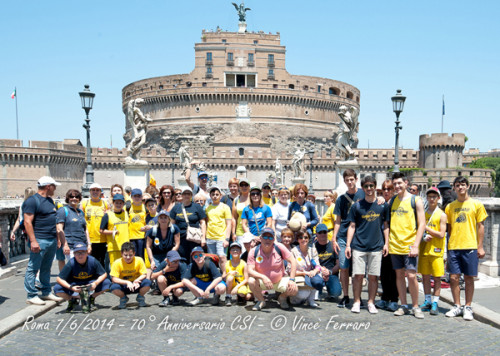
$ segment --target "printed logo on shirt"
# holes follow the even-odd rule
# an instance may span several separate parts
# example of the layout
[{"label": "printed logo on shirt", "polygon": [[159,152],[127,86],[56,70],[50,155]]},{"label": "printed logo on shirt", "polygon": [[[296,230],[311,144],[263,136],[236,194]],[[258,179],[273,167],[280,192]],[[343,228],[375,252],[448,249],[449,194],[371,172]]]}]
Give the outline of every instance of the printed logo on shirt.
[{"label": "printed logo on shirt", "polygon": [[466,214],[461,212],[458,216],[455,222],[458,223],[463,223],[467,220],[466,215]]},{"label": "printed logo on shirt", "polygon": [[398,216],[404,216],[404,215],[409,213],[409,211],[400,206],[396,210],[392,210],[392,213],[396,214]]},{"label": "printed logo on shirt", "polygon": [[362,215],[362,218],[369,222],[372,222],[376,220],[376,219],[381,215],[374,212],[375,211],[370,210],[366,215]]},{"label": "printed logo on shirt", "polygon": [[91,275],[89,276],[87,272],[83,271],[79,273],[78,276],[75,276],[76,279],[87,279],[92,276]]},{"label": "printed logo on shirt", "polygon": [[434,252],[437,253],[439,253],[443,250],[440,248],[434,248]]},{"label": "printed logo on shirt", "polygon": [[299,256],[297,259],[298,262],[300,263],[304,261],[302,257]]},{"label": "printed logo on shirt", "polygon": [[139,215],[134,215],[131,221],[133,223],[140,222],[141,220],[141,216]]}]

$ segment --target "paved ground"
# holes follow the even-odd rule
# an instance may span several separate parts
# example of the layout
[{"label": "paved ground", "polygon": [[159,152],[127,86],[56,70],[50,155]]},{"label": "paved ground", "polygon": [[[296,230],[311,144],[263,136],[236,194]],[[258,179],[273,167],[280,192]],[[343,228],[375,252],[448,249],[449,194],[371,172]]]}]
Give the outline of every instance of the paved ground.
[{"label": "paved ground", "polygon": [[[347,309],[338,309],[335,303],[321,302],[319,309],[313,310],[303,307],[297,307],[291,311],[281,311],[275,303],[262,312],[251,312],[251,306],[244,307],[236,306],[230,307],[205,305],[194,307],[183,306],[160,308],[156,305],[162,297],[147,295],[147,301],[151,306],[138,309],[133,296],[126,310],[117,310],[118,298],[108,294],[97,299],[99,310],[87,315],[77,312],[65,314],[65,304],[58,306],[32,321],[27,315],[24,325],[0,340],[1,355],[70,354],[87,354],[92,351],[104,354],[164,354],[178,351],[219,354],[233,352],[240,354],[302,353],[315,354],[379,354],[398,353],[441,354],[496,354],[500,348],[500,330],[477,321],[467,322],[462,319],[449,319],[443,315],[449,308],[449,304],[440,304],[441,315],[433,317],[427,314],[425,320],[418,320],[411,316],[397,317],[388,312],[382,311],[376,315],[371,315],[364,309],[358,316]],[[16,297],[16,282],[11,282],[13,287],[8,291],[3,289],[8,278],[1,281],[2,294],[11,293],[13,297],[2,302],[0,310],[10,309],[9,304],[20,298],[24,301],[25,295]],[[22,271],[10,279],[22,280]],[[188,302],[193,297],[189,293],[181,298]]]}]

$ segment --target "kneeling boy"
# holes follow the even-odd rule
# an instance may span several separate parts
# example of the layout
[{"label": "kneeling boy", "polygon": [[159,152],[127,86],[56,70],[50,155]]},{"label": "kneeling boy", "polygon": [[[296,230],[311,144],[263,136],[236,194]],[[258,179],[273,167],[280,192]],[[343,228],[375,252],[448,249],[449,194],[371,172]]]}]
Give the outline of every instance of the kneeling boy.
[{"label": "kneeling boy", "polygon": [[165,307],[169,305],[179,305],[179,298],[184,292],[184,284],[182,281],[182,277],[185,273],[187,269],[185,263],[181,262],[181,258],[178,252],[174,250],[172,250],[167,253],[165,260],[158,265],[152,275],[152,279],[157,279],[158,286],[161,292],[164,297],[163,301],[159,303],[159,307]]},{"label": "kneeling boy", "polygon": [[242,246],[237,242],[233,242],[230,246],[231,259],[226,262],[225,269],[223,276],[227,285],[225,303],[226,306],[231,306],[232,302],[232,296],[237,295],[239,302],[243,303],[253,298],[248,285],[248,272],[246,262],[240,259],[240,256],[242,252]]}]

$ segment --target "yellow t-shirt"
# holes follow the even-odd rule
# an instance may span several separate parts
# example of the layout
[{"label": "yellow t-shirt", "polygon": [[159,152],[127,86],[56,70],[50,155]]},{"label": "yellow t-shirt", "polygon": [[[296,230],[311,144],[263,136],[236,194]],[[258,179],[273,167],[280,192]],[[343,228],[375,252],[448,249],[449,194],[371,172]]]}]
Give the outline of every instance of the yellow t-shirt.
[{"label": "yellow t-shirt", "polygon": [[145,218],[147,213],[145,208],[143,204],[140,204],[139,206],[132,204],[129,211],[129,232],[130,240],[138,239],[142,239],[145,237],[145,233],[139,230],[146,225]]},{"label": "yellow t-shirt", "polygon": [[244,202],[240,202],[238,197],[236,201],[235,199],[237,213],[238,215],[236,230],[236,234],[237,236],[241,236],[245,233],[242,226],[241,221],[241,216],[244,209],[249,203],[250,200],[248,199]]},{"label": "yellow t-shirt", "polygon": [[447,206],[445,211],[448,219],[447,223],[451,226],[451,231],[448,243],[448,250],[478,249],[477,223],[484,221],[488,216],[483,204],[476,200],[470,198],[463,202],[456,200],[448,205]]},{"label": "yellow t-shirt", "polygon": [[[420,252],[418,253],[422,256],[429,256],[440,257],[444,256],[445,245],[446,241],[446,237],[441,238],[433,237],[428,243],[422,239],[419,248]],[[433,230],[440,232],[440,223],[443,212],[440,208],[436,207],[436,208],[432,215],[427,212],[425,213],[426,221],[427,226]]]},{"label": "yellow t-shirt", "polygon": [[244,279],[244,269],[246,265],[246,263],[244,260],[240,260],[240,263],[235,267],[234,268],[230,260],[226,262],[226,264],[225,269],[226,273],[233,272],[231,271],[236,271],[236,273],[234,276],[234,280],[236,283],[234,284],[237,284],[241,283]]},{"label": "yellow t-shirt", "polygon": [[322,218],[322,223],[326,225],[329,231],[328,232],[328,239],[332,241],[333,235],[334,223],[336,219],[336,217],[333,213],[335,206],[336,205],[332,203],[325,213]]},{"label": "yellow t-shirt", "polygon": [[147,273],[147,270],[144,261],[141,257],[134,257],[133,261],[129,264],[125,263],[125,261],[121,258],[115,261],[112,265],[110,274],[111,276],[130,281],[133,281],[142,275]]},{"label": "yellow t-shirt", "polygon": [[[389,253],[399,255],[405,255],[409,254],[409,248],[415,241],[417,230],[415,213],[411,205],[411,195],[402,201],[396,196],[390,210],[391,217],[390,222]],[[415,206],[420,199],[420,197],[415,197]]]},{"label": "yellow t-shirt", "polygon": [[208,239],[221,241],[225,240],[227,227],[226,220],[231,220],[232,218],[230,209],[227,205],[223,203],[219,203],[217,206],[213,205],[209,205],[206,210],[207,220],[207,227],[206,238]]},{"label": "yellow t-shirt", "polygon": [[275,204],[273,204],[273,199],[272,195],[271,197],[265,197],[263,196],[262,198],[265,204],[269,206],[270,207],[271,207]]},{"label": "yellow t-shirt", "polygon": [[90,199],[82,201],[82,209],[84,212],[91,243],[106,243],[107,239],[105,235],[100,235],[100,226],[102,218],[108,209],[108,205],[106,201],[102,199],[98,202],[94,202]]},{"label": "yellow t-shirt", "polygon": [[124,209],[121,213],[117,214],[111,211],[107,213],[109,218],[107,230],[114,230],[115,226],[118,233],[114,237],[111,235],[106,235],[108,244],[107,247],[108,251],[120,251],[122,246],[124,242],[129,242],[128,214]]}]

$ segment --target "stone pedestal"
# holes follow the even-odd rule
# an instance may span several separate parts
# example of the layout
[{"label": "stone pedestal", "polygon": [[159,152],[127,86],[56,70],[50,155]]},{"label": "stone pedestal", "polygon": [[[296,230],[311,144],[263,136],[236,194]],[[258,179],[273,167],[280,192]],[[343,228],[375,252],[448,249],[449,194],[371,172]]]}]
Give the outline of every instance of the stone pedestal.
[{"label": "stone pedestal", "polygon": [[243,33],[247,32],[247,23],[245,22],[239,22],[238,34],[239,33]]},{"label": "stone pedestal", "polygon": [[294,177],[291,179],[292,185],[292,187],[296,185],[297,184],[305,184],[305,178],[303,177]]},{"label": "stone pedestal", "polygon": [[347,187],[344,182],[343,176],[343,172],[347,169],[353,169],[356,173],[358,178],[357,185],[360,189],[360,166],[355,158],[354,160],[344,161],[337,162],[336,167],[335,179],[336,185],[335,191],[337,191],[339,195],[343,194],[347,191]]},{"label": "stone pedestal", "polygon": [[133,189],[138,188],[144,191],[149,184],[150,175],[149,172],[149,164],[145,161],[140,161],[139,160],[132,162],[126,162],[124,169],[124,186],[129,186]]},{"label": "stone pedestal", "polygon": [[188,187],[188,185],[183,175],[182,177],[177,179],[177,184],[175,188],[183,189],[187,187]]}]

